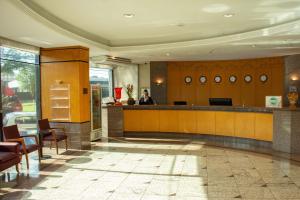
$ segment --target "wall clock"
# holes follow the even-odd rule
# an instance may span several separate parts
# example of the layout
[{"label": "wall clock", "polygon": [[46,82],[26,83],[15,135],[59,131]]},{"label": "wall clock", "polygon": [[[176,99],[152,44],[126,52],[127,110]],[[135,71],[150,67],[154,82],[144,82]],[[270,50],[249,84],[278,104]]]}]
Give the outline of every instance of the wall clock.
[{"label": "wall clock", "polygon": [[244,81],[247,83],[250,83],[252,80],[252,76],[251,75],[247,75],[244,77]]},{"label": "wall clock", "polygon": [[203,76],[200,76],[199,80],[201,84],[205,84],[207,81],[207,80],[206,76],[202,75]]},{"label": "wall clock", "polygon": [[216,75],[214,79],[215,83],[221,83],[222,80],[221,76],[217,75],[217,77]]},{"label": "wall clock", "polygon": [[260,75],[260,81],[263,83],[267,82],[268,78],[269,77],[265,74],[261,74],[263,75]]},{"label": "wall clock", "polygon": [[186,76],[185,79],[185,83],[189,84],[190,83],[192,82],[192,77],[190,76]]},{"label": "wall clock", "polygon": [[229,82],[231,83],[235,83],[237,81],[237,77],[235,75],[231,75],[229,78]]}]

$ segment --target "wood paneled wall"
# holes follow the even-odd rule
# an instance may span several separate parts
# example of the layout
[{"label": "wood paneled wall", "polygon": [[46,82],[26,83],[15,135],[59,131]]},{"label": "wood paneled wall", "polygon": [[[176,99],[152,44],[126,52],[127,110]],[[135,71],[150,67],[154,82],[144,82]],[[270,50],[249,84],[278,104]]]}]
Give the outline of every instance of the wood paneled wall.
[{"label": "wood paneled wall", "polygon": [[[168,89],[168,104],[173,104],[174,101],[186,101],[190,104],[201,105],[208,105],[208,98],[233,98],[233,104],[237,106],[243,105],[250,106],[265,106],[265,96],[272,95],[284,95],[284,59],[281,57],[275,57],[273,58],[250,59],[246,60],[220,61],[198,61],[176,62],[168,62]],[[268,82],[263,83],[259,80],[260,74],[266,74],[268,77]],[[202,74],[207,77],[207,84],[200,84],[199,79]],[[244,80],[244,76],[248,74],[252,76],[252,82],[247,84]],[[186,84],[184,80],[185,76],[191,76],[193,80],[191,84]],[[234,74],[237,78],[237,81],[233,84],[229,82],[229,77]],[[215,83],[213,78],[217,75],[222,77],[222,83]]]},{"label": "wood paneled wall", "polygon": [[[85,122],[90,121],[90,95],[89,72],[89,49],[79,46],[75,46],[71,47],[51,48],[45,49],[41,49],[41,96],[42,114],[42,118],[47,118],[51,119],[50,96],[50,86],[56,82],[56,80],[61,80],[63,83],[70,84],[70,100],[71,122]],[[83,88],[87,88],[88,92],[87,94],[83,94]]]}]

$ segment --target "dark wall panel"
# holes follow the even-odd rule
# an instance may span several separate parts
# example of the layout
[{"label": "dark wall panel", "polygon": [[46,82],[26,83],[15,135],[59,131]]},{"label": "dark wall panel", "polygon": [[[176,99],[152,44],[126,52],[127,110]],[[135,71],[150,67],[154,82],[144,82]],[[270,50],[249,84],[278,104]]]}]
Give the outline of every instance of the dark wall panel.
[{"label": "dark wall panel", "polygon": [[[285,89],[284,100],[284,105],[288,105],[288,103],[287,94],[292,86],[296,87],[298,89],[298,93],[299,93],[300,87],[300,55],[298,54],[299,55],[294,55],[285,57],[285,86],[284,91]],[[300,105],[300,98],[298,101],[298,105]],[[292,80],[292,78],[295,78],[299,80]]]},{"label": "dark wall panel", "polygon": [[[167,62],[150,62],[150,71],[151,91],[151,95],[154,101],[158,104],[167,104],[167,76],[168,78]],[[157,85],[156,82],[157,80],[161,80],[162,82],[162,84],[161,85]]]}]

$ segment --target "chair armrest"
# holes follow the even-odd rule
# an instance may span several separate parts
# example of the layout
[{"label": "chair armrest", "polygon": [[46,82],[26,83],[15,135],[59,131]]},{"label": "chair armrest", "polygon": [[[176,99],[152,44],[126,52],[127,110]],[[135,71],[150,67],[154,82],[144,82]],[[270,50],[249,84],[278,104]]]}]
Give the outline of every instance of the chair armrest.
[{"label": "chair armrest", "polygon": [[5,152],[13,152],[19,154],[19,144],[15,142],[0,142],[0,151]]},{"label": "chair armrest", "polygon": [[13,139],[7,139],[4,141],[9,142],[16,142],[22,145],[23,152],[26,153],[27,153],[26,146],[25,142],[23,138],[17,138]]},{"label": "chair armrest", "polygon": [[36,135],[25,135],[20,137],[25,138],[30,138],[30,137],[34,138],[37,145],[39,145],[38,139]]},{"label": "chair armrest", "polygon": [[24,143],[24,139],[22,138],[16,138],[12,139],[5,139],[5,142],[16,142],[20,144]]},{"label": "chair armrest", "polygon": [[64,135],[66,135],[65,128],[63,127],[59,127],[55,128],[52,128],[50,129],[55,131],[56,130],[61,130],[62,133],[63,131]]},{"label": "chair armrest", "polygon": [[63,127],[56,127],[54,128],[49,129],[52,130],[58,130],[65,131],[65,128]]},{"label": "chair armrest", "polygon": [[54,139],[55,141],[56,139],[56,134],[57,136],[55,129],[51,129],[51,133]]},{"label": "chair armrest", "polygon": [[39,133],[42,134],[46,134],[51,133],[51,129],[47,129],[45,130],[39,130]]}]

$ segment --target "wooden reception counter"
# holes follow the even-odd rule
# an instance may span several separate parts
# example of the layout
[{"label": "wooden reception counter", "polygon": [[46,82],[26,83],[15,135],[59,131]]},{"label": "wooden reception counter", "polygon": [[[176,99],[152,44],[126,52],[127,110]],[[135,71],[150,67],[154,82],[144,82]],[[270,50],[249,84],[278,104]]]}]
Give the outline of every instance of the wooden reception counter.
[{"label": "wooden reception counter", "polygon": [[[150,135],[159,137],[164,136],[177,136],[191,138],[200,138],[204,136],[219,140],[221,138],[232,141],[244,143],[258,144],[281,151],[283,146],[286,148],[286,144],[282,145],[284,140],[290,141],[293,135],[297,135],[294,129],[291,129],[291,123],[296,119],[300,119],[300,110],[291,110],[287,108],[278,109],[257,107],[197,106],[152,105],[154,106],[108,106],[103,109],[104,135],[106,130],[107,136],[118,137],[124,137],[133,136],[146,137]],[[288,134],[290,138],[285,138]],[[284,152],[292,151],[288,149]],[[282,133],[288,131],[290,133]],[[285,134],[284,138],[281,134]]]}]

